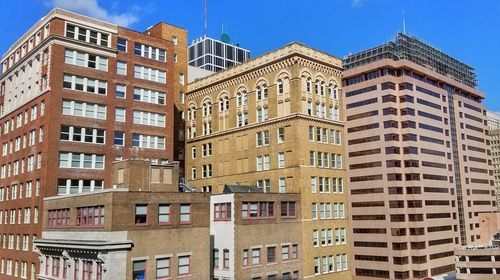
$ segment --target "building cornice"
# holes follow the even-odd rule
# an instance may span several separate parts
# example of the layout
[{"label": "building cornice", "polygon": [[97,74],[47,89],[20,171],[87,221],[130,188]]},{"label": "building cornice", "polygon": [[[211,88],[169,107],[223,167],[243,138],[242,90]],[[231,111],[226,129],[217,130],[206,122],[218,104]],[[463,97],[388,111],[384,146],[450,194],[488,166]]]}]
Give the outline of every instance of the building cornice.
[{"label": "building cornice", "polygon": [[265,127],[282,123],[292,120],[298,119],[317,122],[328,125],[335,125],[343,128],[345,124],[343,122],[320,118],[303,114],[304,113],[294,113],[286,116],[270,119],[264,122],[250,124],[242,127],[237,127],[222,131],[213,133],[209,135],[198,136],[193,139],[187,139],[186,144],[204,141],[207,140],[228,135],[232,135],[241,132],[251,130],[256,128]]},{"label": "building cornice", "polygon": [[187,95],[188,101],[200,96],[229,87],[266,74],[275,71],[288,67],[294,64],[299,64],[309,68],[324,72],[338,77],[342,76],[342,68],[341,59],[335,57],[308,47],[299,43],[293,43],[286,46],[253,59],[236,66],[195,81],[188,85]]}]

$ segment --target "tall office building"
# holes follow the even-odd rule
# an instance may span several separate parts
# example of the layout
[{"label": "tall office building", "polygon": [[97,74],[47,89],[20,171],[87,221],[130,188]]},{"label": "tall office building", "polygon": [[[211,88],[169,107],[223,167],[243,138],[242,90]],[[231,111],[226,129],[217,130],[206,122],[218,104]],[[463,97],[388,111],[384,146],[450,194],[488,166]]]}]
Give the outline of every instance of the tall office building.
[{"label": "tall office building", "polygon": [[[341,60],[297,43],[293,43],[284,47],[226,70],[190,83],[186,95],[186,171],[188,180],[196,189],[216,193],[222,192],[225,184],[256,185],[265,192],[301,193],[302,246],[298,257],[303,264],[298,273],[299,279],[311,278],[318,279],[350,279],[348,259],[349,255],[346,232],[348,227],[345,209],[347,198],[344,188],[345,166],[343,161],[344,149],[342,134],[344,123],[340,121],[343,114],[340,95],[341,72]],[[264,204],[256,204],[250,209],[257,212],[256,219],[275,219],[276,211],[270,212]],[[244,251],[233,252],[240,263]]]},{"label": "tall office building", "polygon": [[[58,9],[54,9],[31,28],[14,44],[1,59],[0,92],[0,118],[2,151],[0,181],[0,267],[1,279],[34,279],[38,269],[38,256],[33,252],[31,243],[41,235],[42,202],[44,197],[85,192],[111,187],[111,163],[117,159],[146,158],[158,164],[173,160],[174,154],[173,144],[174,84],[179,82],[175,75],[180,60],[175,64],[176,50],[172,35],[160,31],[171,28],[173,36],[186,36],[182,31],[161,23],[148,30],[151,35],[120,27],[113,24]],[[187,38],[177,38],[185,42]]]},{"label": "tall office building", "polygon": [[476,80],[473,68],[426,44],[413,37],[399,33],[394,41],[347,57],[344,61],[344,73],[345,113],[347,122],[348,166],[350,193],[350,223],[352,230],[353,273],[357,279],[418,279],[455,271],[453,247],[473,243],[486,237],[480,236],[478,213],[495,211],[496,205],[491,172],[491,163],[487,127],[486,108],[482,101],[485,95],[476,89]]},{"label": "tall office building", "polygon": [[221,40],[205,37],[196,40],[188,47],[188,61],[189,65],[214,72],[218,72],[231,67],[242,63],[250,58],[250,52],[247,50],[242,48],[238,45],[234,45],[230,43],[227,34],[223,34]]},{"label": "tall office building", "polygon": [[500,198],[500,113],[488,111],[487,114],[488,119],[489,137],[491,147],[492,163],[492,170],[494,178],[494,184],[496,189],[497,201],[497,207],[500,212],[500,204],[499,206]]}]

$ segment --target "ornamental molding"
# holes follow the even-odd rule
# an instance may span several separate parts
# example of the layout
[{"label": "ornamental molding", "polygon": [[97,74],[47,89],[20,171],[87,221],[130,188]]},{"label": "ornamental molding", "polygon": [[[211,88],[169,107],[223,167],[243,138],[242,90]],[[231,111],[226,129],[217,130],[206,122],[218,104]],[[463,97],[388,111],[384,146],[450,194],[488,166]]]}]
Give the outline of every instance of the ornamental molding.
[{"label": "ornamental molding", "polygon": [[339,78],[342,76],[342,65],[340,59],[308,47],[299,43],[293,43],[284,47],[220,72],[215,73],[209,76],[188,84],[187,95],[186,93],[187,100],[192,100],[227,88],[280,70],[296,64],[335,76]]}]

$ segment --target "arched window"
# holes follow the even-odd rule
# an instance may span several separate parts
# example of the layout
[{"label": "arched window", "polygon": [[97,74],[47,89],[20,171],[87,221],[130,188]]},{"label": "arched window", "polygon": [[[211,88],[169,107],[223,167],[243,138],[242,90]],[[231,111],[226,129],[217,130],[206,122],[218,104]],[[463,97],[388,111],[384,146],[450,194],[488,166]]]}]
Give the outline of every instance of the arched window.
[{"label": "arched window", "polygon": [[267,99],[268,97],[268,89],[266,84],[261,84],[263,85],[257,86],[256,91],[256,99],[259,100]]},{"label": "arched window", "polygon": [[237,93],[237,105],[238,107],[247,105],[248,97],[247,98],[247,93],[244,89],[243,91]]},{"label": "arched window", "polygon": [[333,85],[331,82],[328,86],[328,94],[330,99],[334,100],[338,100],[338,96],[337,91],[338,93],[337,86],[338,85]]},{"label": "arched window", "polygon": [[191,107],[189,108],[188,109],[188,121],[192,121],[196,119],[196,109],[195,107]]},{"label": "arched window", "polygon": [[311,92],[312,83],[311,78],[307,78],[306,83],[306,92],[309,93]]},{"label": "arched window", "polygon": [[212,113],[212,105],[211,101],[208,100],[204,102],[202,108],[203,106],[203,116],[210,116]]},{"label": "arched window", "polygon": [[229,98],[228,96],[224,96],[219,99],[219,111],[221,112],[227,110],[229,110]]},{"label": "arched window", "polygon": [[316,80],[314,86],[315,90],[315,94],[318,95],[319,95],[320,88],[320,84],[319,80]]},{"label": "arched window", "polygon": [[320,95],[323,96],[325,95],[325,84],[326,83],[322,82],[320,84]]},{"label": "arched window", "polygon": [[278,94],[283,94],[284,92],[284,84],[282,79],[278,79],[277,82]]}]

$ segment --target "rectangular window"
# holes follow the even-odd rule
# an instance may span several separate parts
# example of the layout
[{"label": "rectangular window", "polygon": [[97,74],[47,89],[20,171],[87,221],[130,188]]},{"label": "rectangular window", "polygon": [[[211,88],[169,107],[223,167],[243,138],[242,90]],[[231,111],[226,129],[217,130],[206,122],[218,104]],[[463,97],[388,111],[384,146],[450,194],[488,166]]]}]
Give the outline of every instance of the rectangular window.
[{"label": "rectangular window", "polygon": [[[68,209],[54,209],[52,210],[48,210],[47,216],[47,227],[64,227],[69,225],[70,221],[70,210]],[[12,216],[12,211],[11,214]]]},{"label": "rectangular window", "polygon": [[95,55],[74,50],[66,49],[65,52],[65,63],[82,67],[86,67],[96,69],[102,71],[108,71],[108,58],[106,57]]},{"label": "rectangular window", "polygon": [[127,52],[127,40],[124,38],[120,38],[120,36],[117,40],[117,50],[121,52]]},{"label": "rectangular window", "polygon": [[158,223],[161,224],[166,224],[170,223],[170,205],[164,204],[160,204],[158,208]]},{"label": "rectangular window", "polygon": [[136,205],[135,208],[135,224],[138,225],[144,225],[148,223],[148,205]]},{"label": "rectangular window", "polygon": [[190,256],[180,256],[178,259],[178,275],[188,275],[190,272]]},{"label": "rectangular window", "polygon": [[150,126],[165,127],[166,116],[163,114],[151,112],[142,111],[134,110],[133,113],[133,123],[135,124],[148,125]]},{"label": "rectangular window", "polygon": [[252,263],[250,264],[255,265],[259,265],[260,263],[260,250],[261,252],[260,248],[256,248],[252,249]]},{"label": "rectangular window", "polygon": [[166,97],[166,96],[165,92],[158,91],[149,89],[134,87],[134,93],[133,98],[135,101],[139,101],[149,103],[157,104],[161,105],[165,105]]},{"label": "rectangular window", "polygon": [[[132,277],[133,279],[144,280],[146,275],[146,260],[141,260],[137,261],[133,261],[133,273]],[[76,272],[75,270],[75,274],[76,276]]]},{"label": "rectangular window", "polygon": [[69,115],[88,118],[101,119],[106,120],[106,106],[104,105],[97,104],[78,101],[68,100],[63,100],[62,107],[62,111],[63,115]]},{"label": "rectangular window", "polygon": [[160,83],[165,84],[166,82],[166,72],[162,70],[157,69],[144,66],[140,65],[134,65],[134,77],[138,79],[142,79]]},{"label": "rectangular window", "polygon": [[146,135],[134,133],[132,135],[132,147],[144,148],[153,149],[158,149],[162,150],[165,149],[165,137],[150,135]]},{"label": "rectangular window", "polygon": [[225,269],[229,269],[230,255],[230,254],[228,249],[224,249],[223,252],[223,268]]},{"label": "rectangular window", "polygon": [[117,61],[117,68],[116,73],[119,75],[127,75],[127,63],[122,61]]},{"label": "rectangular window", "polygon": [[134,51],[135,55],[163,62],[167,61],[166,60],[166,51],[163,49],[139,43],[135,43]]},{"label": "rectangular window", "polygon": [[191,223],[191,204],[181,204],[180,207],[180,223],[183,224],[187,224]]},{"label": "rectangular window", "polygon": [[274,217],[274,202],[243,202],[242,205],[242,215],[243,219],[262,218],[270,218]]},{"label": "rectangular window", "polygon": [[226,221],[231,220],[231,203],[218,203],[214,204],[214,221]]},{"label": "rectangular window", "polygon": [[278,155],[278,167],[280,168],[284,168],[285,166],[285,153],[283,152],[279,152]]},{"label": "rectangular window", "polygon": [[276,247],[272,246],[273,247],[267,247],[267,263],[275,263],[276,261]]},{"label": "rectangular window", "polygon": [[296,215],[295,208],[296,210],[296,202],[294,201],[282,201],[281,204],[281,217],[295,217]]},{"label": "rectangular window", "polygon": [[76,226],[81,227],[99,227],[104,226],[104,218],[105,210],[104,206],[93,206],[89,207],[81,207],[77,208]]},{"label": "rectangular window", "polygon": [[115,121],[120,122],[125,122],[126,118],[126,109],[124,108],[115,108]]},{"label": "rectangular window", "polygon": [[[83,154],[66,152],[60,152],[59,161],[59,166],[62,168],[69,168],[92,169],[97,169],[101,170],[104,169],[104,155],[87,154]],[[28,169],[30,164],[29,157],[28,158]]]},{"label": "rectangular window", "polygon": [[125,99],[126,97],[126,85],[122,84],[116,84],[115,93],[115,97],[118,98]]}]

